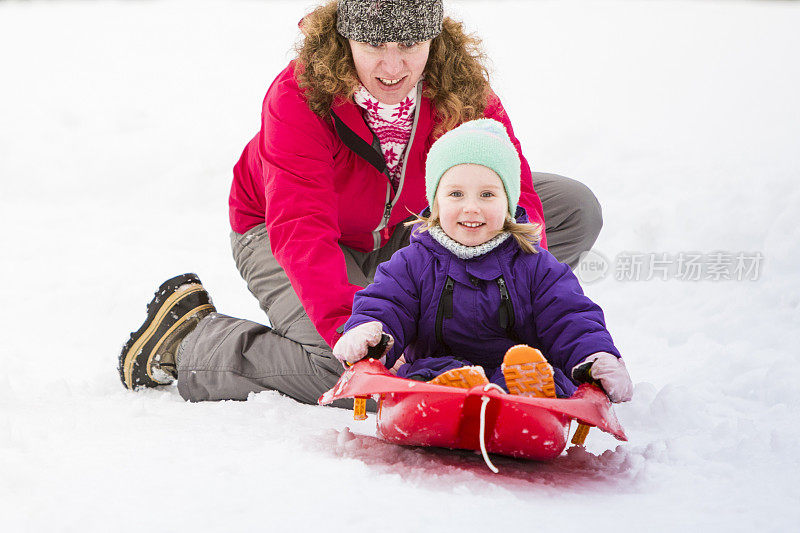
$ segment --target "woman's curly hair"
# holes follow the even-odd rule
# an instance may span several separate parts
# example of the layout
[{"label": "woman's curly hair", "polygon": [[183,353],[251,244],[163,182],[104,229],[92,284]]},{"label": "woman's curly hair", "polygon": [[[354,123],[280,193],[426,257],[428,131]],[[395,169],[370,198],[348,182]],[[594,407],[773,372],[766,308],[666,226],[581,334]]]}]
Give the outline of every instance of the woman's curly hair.
[{"label": "woman's curly hair", "polygon": [[[481,40],[474,35],[466,34],[462,23],[445,16],[441,34],[432,40],[428,59],[425,69],[425,89],[423,95],[432,100],[436,113],[437,126],[434,131],[435,138],[463,122],[482,117],[490,94],[489,73],[486,65],[487,59],[481,48]],[[296,47],[297,57],[295,75],[311,110],[319,116],[326,117],[338,99],[350,99],[358,87],[359,83],[348,41],[336,31],[337,2],[333,0],[317,8],[303,19],[300,25],[304,38]]]}]

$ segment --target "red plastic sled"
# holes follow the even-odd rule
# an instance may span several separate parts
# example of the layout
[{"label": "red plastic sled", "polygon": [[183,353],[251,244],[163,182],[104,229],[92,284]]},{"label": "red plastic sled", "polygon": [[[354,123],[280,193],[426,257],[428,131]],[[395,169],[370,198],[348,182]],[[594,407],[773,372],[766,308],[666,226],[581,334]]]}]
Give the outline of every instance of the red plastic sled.
[{"label": "red plastic sled", "polygon": [[377,434],[386,441],[405,445],[430,446],[458,449],[481,450],[490,468],[496,471],[486,454],[490,453],[537,460],[550,460],[560,455],[566,447],[571,420],[575,420],[588,426],[595,426],[622,441],[627,439],[606,395],[597,386],[582,384],[571,398],[564,399],[534,398],[511,395],[492,385],[463,389],[415,381],[394,376],[378,361],[369,359],[360,361],[346,371],[334,387],[319,399],[319,404],[328,404],[340,398],[362,398],[378,396]]}]

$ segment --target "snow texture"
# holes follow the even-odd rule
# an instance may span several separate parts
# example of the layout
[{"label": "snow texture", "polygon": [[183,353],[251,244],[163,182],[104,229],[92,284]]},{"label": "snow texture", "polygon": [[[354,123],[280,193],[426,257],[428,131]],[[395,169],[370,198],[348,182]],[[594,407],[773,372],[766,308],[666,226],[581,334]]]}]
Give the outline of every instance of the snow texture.
[{"label": "snow texture", "polygon": [[[602,202],[605,225],[595,249],[608,271],[585,289],[600,305],[636,384],[634,400],[616,409],[631,441],[621,444],[593,429],[584,449],[572,449],[550,464],[492,457],[501,474],[491,474],[479,454],[397,447],[375,439],[373,419],[354,423],[344,410],[302,405],[271,391],[242,402],[184,403],[173,386],[134,393],[123,390],[115,369],[119,348],[145,317],[144,307],[162,280],[185,271],[198,272],[222,313],[264,320],[231,261],[226,204],[232,166],[259,125],[260,103],[269,84],[290,58],[298,21],[314,1],[296,2],[195,1],[127,2],[0,2],[0,219],[3,259],[0,264],[0,528],[4,531],[222,531],[239,530],[382,531],[551,529],[558,531],[795,531],[800,515],[798,452],[800,197],[800,61],[800,2],[741,1],[451,2],[449,10],[482,36],[493,63],[493,85],[504,101],[533,169],[569,175],[586,183]],[[625,281],[625,260],[637,254],[699,253],[707,259],[716,252],[762,255],[757,279],[685,281],[674,274]]]}]

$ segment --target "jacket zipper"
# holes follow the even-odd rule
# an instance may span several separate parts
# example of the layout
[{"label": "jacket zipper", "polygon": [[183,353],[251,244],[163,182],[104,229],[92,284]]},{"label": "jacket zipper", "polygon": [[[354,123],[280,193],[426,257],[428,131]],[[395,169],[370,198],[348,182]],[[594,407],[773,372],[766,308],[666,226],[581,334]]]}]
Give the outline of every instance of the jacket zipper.
[{"label": "jacket zipper", "polygon": [[504,329],[509,337],[516,342],[519,339],[514,331],[515,317],[513,306],[507,286],[507,285],[502,275],[495,280],[499,288],[501,301],[500,309],[498,311],[498,316],[500,327]]},{"label": "jacket zipper", "polygon": [[393,205],[390,200],[391,196],[391,183],[387,183],[387,187],[384,210],[381,221],[377,228],[372,232],[373,238],[373,251],[380,248],[381,241],[380,232],[386,225],[391,215],[391,212]]},{"label": "jacket zipper", "polygon": [[445,342],[443,338],[443,318],[452,318],[453,314],[453,299],[454,281],[449,275],[446,279],[445,285],[440,298],[436,316],[435,331],[437,341],[445,350],[448,355],[452,352],[449,347]]},{"label": "jacket zipper", "polygon": [[417,128],[421,104],[422,80],[417,85],[417,88],[415,112],[409,143],[406,148],[402,164],[401,176],[395,196],[394,200],[390,200],[391,196],[391,179],[386,175],[388,181],[385,207],[382,219],[378,226],[373,231],[373,251],[380,248],[380,231],[386,227],[390,218],[392,209],[400,197],[403,189],[407,163],[408,158],[410,154]]}]

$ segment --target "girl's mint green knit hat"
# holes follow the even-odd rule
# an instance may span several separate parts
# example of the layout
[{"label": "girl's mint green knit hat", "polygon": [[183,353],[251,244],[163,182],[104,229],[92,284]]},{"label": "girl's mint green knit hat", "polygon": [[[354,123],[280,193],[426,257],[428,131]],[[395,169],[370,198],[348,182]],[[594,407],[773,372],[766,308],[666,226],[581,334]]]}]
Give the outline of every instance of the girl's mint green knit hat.
[{"label": "girl's mint green knit hat", "polygon": [[498,174],[504,186],[508,201],[509,214],[514,217],[520,194],[520,185],[521,165],[518,153],[502,123],[492,119],[479,119],[466,122],[446,133],[435,142],[428,153],[426,164],[426,194],[429,205],[433,203],[440,179],[447,170],[459,164],[472,163],[486,166]]}]

